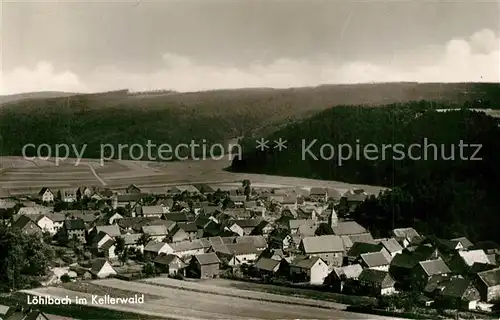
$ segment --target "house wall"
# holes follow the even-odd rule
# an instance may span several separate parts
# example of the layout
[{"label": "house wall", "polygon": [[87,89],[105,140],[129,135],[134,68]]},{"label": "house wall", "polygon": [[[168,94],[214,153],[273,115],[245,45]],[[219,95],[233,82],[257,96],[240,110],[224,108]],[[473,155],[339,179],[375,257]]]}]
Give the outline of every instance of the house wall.
[{"label": "house wall", "polygon": [[329,273],[329,269],[327,264],[320,260],[318,260],[314,266],[308,271],[308,275],[310,278],[310,283],[312,284],[319,285],[324,283],[325,279],[328,275]]},{"label": "house wall", "polygon": [[338,267],[342,266],[343,258],[343,253],[341,252],[329,252],[325,253],[310,254],[311,256],[315,256],[320,257],[324,261],[331,267]]},{"label": "house wall", "polygon": [[199,248],[201,249],[189,250],[185,251],[171,252],[171,253],[175,254],[181,258],[188,256],[193,256],[198,254],[202,254],[205,253],[204,250],[204,248]]},{"label": "house wall", "polygon": [[489,287],[487,290],[487,300],[485,301],[489,302],[491,301],[500,299],[500,285],[496,285],[498,286]]},{"label": "house wall", "polygon": [[236,257],[241,263],[252,262],[256,260],[257,258],[257,254],[255,253],[251,253],[253,254],[249,254],[237,255]]},{"label": "house wall", "polygon": [[199,266],[200,274],[200,278],[203,279],[207,279],[217,277],[219,274],[219,264],[217,263],[215,264],[205,265]]},{"label": "house wall", "polygon": [[57,228],[56,230],[53,221],[46,217],[42,217],[37,223],[38,225],[44,232],[48,232],[53,235],[57,232]]},{"label": "house wall", "polygon": [[54,200],[54,194],[48,190],[46,190],[42,196],[42,201],[47,202],[53,202]]},{"label": "house wall", "polygon": [[72,239],[75,234],[80,241],[80,242],[84,244],[86,243],[85,234],[85,230],[81,229],[82,230],[68,230],[67,233],[68,238],[67,239],[68,241],[72,240]]},{"label": "house wall", "polygon": [[115,255],[115,250],[116,246],[115,245],[111,246],[108,250],[105,250],[104,254],[106,258],[111,259],[116,259],[117,257],[116,253]]},{"label": "house wall", "polygon": [[99,272],[97,275],[98,278],[104,278],[109,276],[112,275],[116,274],[116,272],[108,262],[106,262],[103,267]]},{"label": "house wall", "polygon": [[235,224],[233,224],[229,229],[234,232],[238,234],[239,236],[243,236],[245,233],[244,234],[244,229],[239,226]]},{"label": "house wall", "polygon": [[31,221],[27,224],[26,224],[22,230],[25,234],[37,234],[41,235],[42,233],[42,231],[38,225],[32,221]]},{"label": "house wall", "polygon": [[381,295],[390,295],[396,293],[396,291],[394,287],[392,286],[393,287],[382,288],[381,291]]}]

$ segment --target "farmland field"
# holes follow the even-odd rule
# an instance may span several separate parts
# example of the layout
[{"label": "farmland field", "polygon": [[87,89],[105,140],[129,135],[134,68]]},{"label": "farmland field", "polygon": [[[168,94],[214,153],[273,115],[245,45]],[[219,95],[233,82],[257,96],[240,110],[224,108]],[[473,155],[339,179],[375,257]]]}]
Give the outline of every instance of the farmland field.
[{"label": "farmland field", "polygon": [[20,157],[0,157],[0,185],[4,188],[10,190],[12,194],[28,193],[33,194],[38,193],[41,187],[61,188],[78,187],[84,185],[94,185],[114,189],[121,189],[133,183],[141,187],[155,187],[181,184],[204,183],[226,187],[235,188],[242,180],[247,179],[251,180],[254,186],[274,186],[329,187],[343,190],[354,187],[361,187],[371,193],[378,193],[381,188],[374,186],[353,185],[341,182],[317,180],[301,178],[275,176],[260,174],[233,173],[223,170],[231,164],[228,159],[217,160],[181,161],[163,163],[142,161],[131,161],[125,160],[107,161],[101,166],[99,160],[83,159],[76,165],[76,159],[70,159],[63,161],[56,165],[54,159],[44,160],[26,160]]},{"label": "farmland field", "polygon": [[[70,290],[62,288],[50,287],[22,291],[28,294],[42,296],[47,295],[55,297],[85,297],[91,301],[89,292],[96,292],[88,287],[94,285],[100,289],[106,287],[112,292],[130,292],[134,294],[143,294],[147,295],[143,304],[138,305],[126,304],[104,305],[93,305],[97,307],[140,314],[161,318],[178,319],[311,319],[383,319],[383,317],[351,313],[336,309],[343,306],[336,304],[312,300],[251,292],[237,289],[231,289],[231,296],[226,295],[228,288],[219,287],[203,285],[198,283],[182,282],[166,280],[168,284],[174,284],[174,286],[167,287],[141,282],[130,282],[113,279],[91,281],[80,293],[79,286],[75,286]],[[161,278],[147,280],[153,282],[165,283]],[[325,303],[322,307],[316,303]]]}]

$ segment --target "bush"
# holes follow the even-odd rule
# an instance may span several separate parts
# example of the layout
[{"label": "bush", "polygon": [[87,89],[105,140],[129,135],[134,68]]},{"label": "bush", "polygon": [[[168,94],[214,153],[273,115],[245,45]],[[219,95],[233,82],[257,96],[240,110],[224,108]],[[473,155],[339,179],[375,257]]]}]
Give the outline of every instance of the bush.
[{"label": "bush", "polygon": [[67,273],[63,275],[60,278],[60,280],[64,283],[65,283],[71,282],[71,278],[70,277]]}]

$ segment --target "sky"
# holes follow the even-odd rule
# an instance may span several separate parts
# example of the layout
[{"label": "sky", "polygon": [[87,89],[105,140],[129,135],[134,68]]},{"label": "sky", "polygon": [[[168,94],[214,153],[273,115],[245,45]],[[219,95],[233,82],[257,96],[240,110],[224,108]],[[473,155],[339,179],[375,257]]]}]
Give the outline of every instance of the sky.
[{"label": "sky", "polygon": [[324,84],[405,81],[434,82],[500,82],[500,2],[399,0],[372,1],[302,0],[275,1],[263,0],[200,0],[178,1],[161,0],[99,1],[1,1],[0,43],[1,67],[0,94],[40,91],[95,92],[129,88],[133,91],[164,89],[188,91],[249,87],[272,87],[281,88]]}]

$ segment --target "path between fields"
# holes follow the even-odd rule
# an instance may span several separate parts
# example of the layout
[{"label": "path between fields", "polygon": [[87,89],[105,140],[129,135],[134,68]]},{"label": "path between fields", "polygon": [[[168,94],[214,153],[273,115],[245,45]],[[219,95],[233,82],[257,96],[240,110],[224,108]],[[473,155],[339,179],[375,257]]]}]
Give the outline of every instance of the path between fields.
[{"label": "path between fields", "polygon": [[97,173],[93,167],[91,163],[86,164],[88,165],[91,171],[96,178],[97,179],[98,179],[103,186],[106,186],[107,184]]}]

